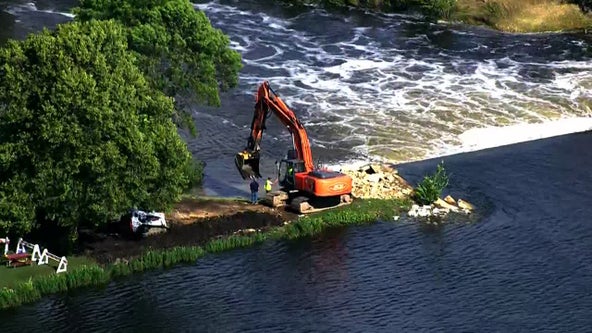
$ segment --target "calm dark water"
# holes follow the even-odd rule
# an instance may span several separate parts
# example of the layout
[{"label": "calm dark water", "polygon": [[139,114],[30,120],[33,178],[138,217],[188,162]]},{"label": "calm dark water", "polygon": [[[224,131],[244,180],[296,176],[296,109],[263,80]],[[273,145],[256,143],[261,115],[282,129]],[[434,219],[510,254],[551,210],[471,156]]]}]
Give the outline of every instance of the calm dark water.
[{"label": "calm dark water", "polygon": [[[590,196],[592,153],[592,133],[583,133],[445,158],[448,170],[453,174],[449,193],[468,198],[479,206],[484,216],[478,223],[426,228],[409,221],[383,223],[337,230],[322,236],[295,242],[269,243],[257,248],[235,251],[202,259],[194,265],[140,275],[113,283],[104,290],[90,290],[47,298],[39,303],[0,313],[3,332],[41,331],[128,332],[142,331],[291,332],[380,332],[413,331],[474,332],[479,331],[512,332],[523,331],[584,332],[592,328],[592,258],[592,234]],[[433,170],[437,159],[401,166],[401,174],[415,180],[427,170]]]},{"label": "calm dark water", "polygon": [[[140,275],[113,283],[103,290],[90,290],[50,297],[35,304],[0,313],[2,332],[58,332],[213,331],[226,332],[265,331],[333,331],[358,332],[431,331],[459,332],[492,331],[589,331],[592,326],[592,254],[591,197],[592,133],[588,132],[443,158],[452,175],[450,193],[476,203],[483,215],[479,223],[426,227],[409,221],[389,222],[334,231],[322,236],[295,242],[280,242],[205,258],[194,265]],[[430,25],[409,17],[371,15],[360,13],[330,14],[317,10],[305,13],[253,1],[225,1],[201,5],[214,24],[230,34],[234,47],[242,52],[246,63],[238,88],[223,95],[223,107],[216,110],[196,108],[195,112],[200,138],[187,140],[194,154],[208,163],[205,189],[209,194],[242,195],[247,187],[233,169],[232,156],[245,143],[251,112],[240,111],[250,104],[258,81],[271,78],[282,95],[289,96],[308,129],[316,155],[330,162],[385,156],[397,159],[400,150],[413,152],[406,159],[424,156],[430,146],[435,154],[457,149],[456,136],[465,130],[506,120],[528,121],[553,111],[564,116],[586,116],[590,81],[589,35],[508,35],[471,27]],[[69,20],[65,14],[75,1],[39,1],[32,6],[23,1],[0,1],[0,40],[25,37],[26,33]],[[264,173],[284,151],[290,138],[277,123],[271,122],[266,138]],[[435,167],[439,159],[401,165],[400,172],[413,183]]]}]

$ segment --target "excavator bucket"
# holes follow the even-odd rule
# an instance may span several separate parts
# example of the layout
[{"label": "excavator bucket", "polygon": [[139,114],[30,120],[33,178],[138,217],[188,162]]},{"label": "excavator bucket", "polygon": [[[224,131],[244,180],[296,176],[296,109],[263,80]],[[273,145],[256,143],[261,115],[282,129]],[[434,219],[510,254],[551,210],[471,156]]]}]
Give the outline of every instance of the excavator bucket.
[{"label": "excavator bucket", "polygon": [[259,164],[260,158],[258,153],[251,153],[247,151],[243,151],[238,153],[235,157],[235,164],[237,168],[243,179],[246,179],[254,177],[261,178],[261,175],[259,169]]}]

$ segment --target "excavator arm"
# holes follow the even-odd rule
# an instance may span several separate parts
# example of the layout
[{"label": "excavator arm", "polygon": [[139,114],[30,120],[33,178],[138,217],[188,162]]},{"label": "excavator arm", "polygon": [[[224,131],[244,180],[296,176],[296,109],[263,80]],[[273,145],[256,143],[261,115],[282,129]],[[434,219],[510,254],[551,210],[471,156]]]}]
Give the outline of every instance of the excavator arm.
[{"label": "excavator arm", "polygon": [[272,89],[268,81],[264,81],[259,87],[256,96],[256,100],[254,114],[251,124],[251,131],[245,149],[235,156],[235,163],[243,179],[254,177],[262,178],[259,170],[260,152],[260,146],[264,130],[266,129],[266,121],[273,113],[292,135],[294,149],[296,153],[296,157],[304,162],[304,171],[308,172],[314,169],[313,159],[307,134],[303,126],[297,118],[294,113]]},{"label": "excavator arm", "polygon": [[[275,115],[291,134],[293,143],[293,150],[289,152],[286,159],[281,160],[278,167],[278,178],[280,178],[280,190],[268,193],[264,201],[272,207],[289,206],[298,213],[309,213],[351,204],[352,178],[345,174],[325,169],[315,169],[308,137],[304,128],[293,112],[271,88],[268,81],[264,81],[257,90],[255,107],[250,134],[245,148],[235,156],[235,163],[243,179],[252,178],[261,178],[259,167],[261,147],[260,146],[266,121],[271,115]],[[285,170],[285,174],[281,177],[281,170]]]}]

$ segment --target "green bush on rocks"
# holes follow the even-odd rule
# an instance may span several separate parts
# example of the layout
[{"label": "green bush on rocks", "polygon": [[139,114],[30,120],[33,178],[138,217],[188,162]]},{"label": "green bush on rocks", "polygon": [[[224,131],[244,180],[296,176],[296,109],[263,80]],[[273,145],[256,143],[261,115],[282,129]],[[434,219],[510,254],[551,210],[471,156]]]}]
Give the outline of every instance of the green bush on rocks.
[{"label": "green bush on rocks", "polygon": [[418,184],[414,191],[413,199],[418,203],[422,205],[427,205],[431,204],[437,200],[441,195],[444,188],[448,185],[449,181],[449,177],[446,173],[443,161],[437,167],[435,174],[431,176],[425,176],[423,180]]}]

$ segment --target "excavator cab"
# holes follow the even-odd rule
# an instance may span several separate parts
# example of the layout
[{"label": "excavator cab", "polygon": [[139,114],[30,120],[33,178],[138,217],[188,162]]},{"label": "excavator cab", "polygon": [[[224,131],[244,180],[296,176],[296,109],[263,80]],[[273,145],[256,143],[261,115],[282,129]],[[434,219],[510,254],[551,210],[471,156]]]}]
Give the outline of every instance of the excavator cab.
[{"label": "excavator cab", "polygon": [[305,166],[303,161],[296,159],[284,159],[279,162],[279,165],[276,161],[276,163],[278,170],[278,178],[280,186],[286,189],[291,190],[295,188],[295,173],[305,172]]},{"label": "excavator cab", "polygon": [[253,178],[251,177],[261,178],[259,167],[260,157],[259,152],[249,152],[247,149],[235,155],[235,164],[237,168],[243,179]]}]

